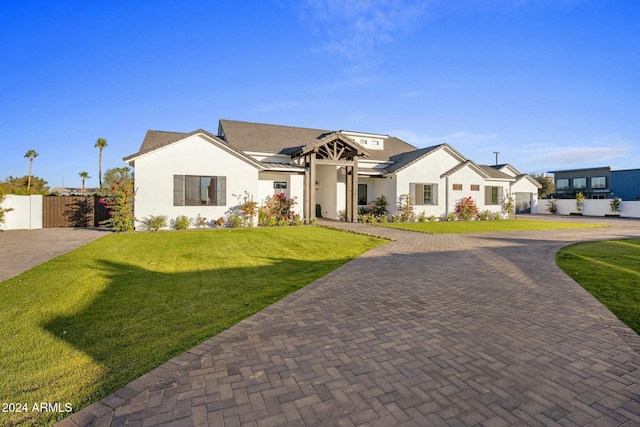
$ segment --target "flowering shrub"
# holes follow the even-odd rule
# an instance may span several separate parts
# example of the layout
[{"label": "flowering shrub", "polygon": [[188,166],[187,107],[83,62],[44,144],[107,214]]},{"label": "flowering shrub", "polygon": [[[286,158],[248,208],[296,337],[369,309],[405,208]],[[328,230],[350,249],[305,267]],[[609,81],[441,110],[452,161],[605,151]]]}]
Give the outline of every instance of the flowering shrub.
[{"label": "flowering shrub", "polygon": [[249,227],[253,227],[254,223],[254,218],[258,209],[258,203],[254,201],[252,196],[245,192],[245,202],[241,205],[240,209],[243,216],[244,224]]},{"label": "flowering shrub", "polygon": [[265,205],[258,210],[258,223],[263,226],[273,226],[277,225],[281,226],[288,225],[291,221],[293,219],[291,211],[293,207],[296,203],[295,198],[287,198],[284,193],[280,193],[268,198],[267,199]]},{"label": "flowering shrub", "polygon": [[477,207],[473,198],[469,196],[470,197],[466,197],[459,201],[456,207],[455,212],[459,219],[466,221],[468,221],[472,219],[479,214]]},{"label": "flowering shrub", "polygon": [[135,194],[132,183],[117,181],[115,185],[110,188],[113,195],[107,198],[100,198],[98,202],[105,205],[109,210],[109,215],[112,217],[100,223],[119,232],[133,231],[136,219],[133,213],[133,201]]}]

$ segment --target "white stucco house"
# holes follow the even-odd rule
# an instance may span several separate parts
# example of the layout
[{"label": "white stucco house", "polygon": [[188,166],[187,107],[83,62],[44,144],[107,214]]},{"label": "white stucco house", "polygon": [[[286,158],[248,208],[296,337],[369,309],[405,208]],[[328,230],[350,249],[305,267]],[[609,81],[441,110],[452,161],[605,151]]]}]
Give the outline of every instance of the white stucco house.
[{"label": "white stucco house", "polygon": [[281,192],[297,199],[296,212],[307,218],[317,217],[317,213],[326,218],[337,219],[341,210],[349,221],[357,219],[358,208],[384,194],[389,203],[388,212],[395,213],[400,196],[410,194],[415,204],[414,212],[443,217],[454,210],[459,200],[471,195],[481,211],[501,212],[506,195],[512,195],[516,202],[516,211],[537,213],[537,181],[508,164],[491,166],[475,164],[446,143],[419,149],[393,136],[371,133],[314,129],[228,120],[220,120],[217,135],[201,129],[188,133],[149,130],[138,152],[123,159],[135,169],[135,214],[139,220],[152,215],[203,217],[212,219],[224,216],[248,196],[261,204],[268,197]]}]

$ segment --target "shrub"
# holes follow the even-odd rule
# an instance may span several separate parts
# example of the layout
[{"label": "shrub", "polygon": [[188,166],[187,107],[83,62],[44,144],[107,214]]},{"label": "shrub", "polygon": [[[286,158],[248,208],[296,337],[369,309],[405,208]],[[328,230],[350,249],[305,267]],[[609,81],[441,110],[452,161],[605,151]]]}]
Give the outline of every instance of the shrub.
[{"label": "shrub", "polygon": [[557,214],[558,210],[557,203],[557,201],[553,198],[548,201],[547,208],[546,210],[552,214]]},{"label": "shrub", "polygon": [[310,218],[309,221],[309,225],[316,225],[317,223],[317,218]]},{"label": "shrub", "polygon": [[388,223],[389,221],[388,215],[385,213],[379,217],[379,222],[382,223]]},{"label": "shrub", "polygon": [[[610,205],[611,212],[618,214],[621,210],[621,199],[616,196],[611,200]],[[1,198],[0,200],[1,202]]]},{"label": "shrub", "polygon": [[413,206],[414,206],[412,198],[410,194],[404,194],[399,197],[398,212],[400,216],[400,222],[412,222],[415,220],[415,216]]},{"label": "shrub", "polygon": [[458,219],[458,215],[454,212],[450,212],[447,216],[446,220],[450,222],[455,221]]},{"label": "shrub", "polygon": [[459,201],[456,207],[455,212],[456,214],[461,220],[468,221],[474,218],[479,213],[477,207],[473,198],[469,196],[464,198]]},{"label": "shrub", "polygon": [[202,217],[199,213],[196,218],[193,221],[193,223],[196,227],[201,228],[205,228],[209,225],[206,218]]},{"label": "shrub", "polygon": [[298,214],[293,214],[291,217],[291,225],[299,226],[304,225],[304,219]]},{"label": "shrub", "polygon": [[490,219],[491,217],[491,212],[488,210],[484,210],[478,214],[478,219],[481,220],[485,221]]},{"label": "shrub", "polygon": [[427,218],[429,222],[433,222],[436,221],[437,217],[436,216],[432,214],[433,215],[431,215]]},{"label": "shrub", "polygon": [[258,203],[254,201],[252,196],[245,192],[245,202],[241,205],[240,209],[242,213],[245,226],[246,224],[249,227],[253,227],[254,223],[254,218],[258,209]]},{"label": "shrub", "polygon": [[277,219],[277,225],[281,227],[290,225],[290,221],[288,217],[283,216]]},{"label": "shrub", "polygon": [[502,220],[503,218],[501,212],[496,212],[491,215],[491,219],[496,220]]},{"label": "shrub", "polygon": [[503,210],[507,216],[513,214],[515,211],[515,205],[513,196],[510,193],[506,195],[503,206]]},{"label": "shrub", "polygon": [[578,212],[582,212],[583,205],[585,197],[582,192],[578,192],[575,197],[576,201],[576,208]]},{"label": "shrub", "polygon": [[223,217],[217,218],[219,219],[214,220],[214,224],[218,227],[223,227],[225,222]]},{"label": "shrub", "polygon": [[268,197],[265,203],[265,205],[258,210],[258,221],[260,225],[270,226],[283,225],[286,220],[286,225],[288,225],[292,214],[291,210],[296,203],[295,198],[287,198],[283,192],[272,197]]},{"label": "shrub", "polygon": [[192,219],[184,215],[180,215],[173,221],[173,225],[176,230],[184,230],[188,229],[192,222]]},{"label": "shrub", "polygon": [[[5,213],[9,212],[13,210],[13,208],[3,208],[0,206],[0,224],[4,223],[5,221]],[[3,193],[1,186],[0,189],[0,205],[4,201],[5,197],[4,192]]]},{"label": "shrub", "polygon": [[426,213],[423,211],[418,215],[417,220],[417,221],[423,223],[421,222],[426,222],[428,218],[427,217]]},{"label": "shrub", "polygon": [[168,223],[167,222],[167,217],[163,215],[156,216],[152,215],[150,217],[144,218],[142,222],[144,228],[148,231],[158,231],[163,228],[167,227]]},{"label": "shrub", "polygon": [[386,210],[388,203],[384,195],[379,196],[381,197],[376,198],[374,202],[370,203],[370,210],[373,215],[379,217],[388,215],[387,214],[387,210]]},{"label": "shrub", "polygon": [[230,214],[227,221],[229,226],[232,228],[239,228],[243,226],[244,224],[244,218],[242,214],[237,211]]},{"label": "shrub", "polygon": [[115,185],[110,188],[113,195],[107,198],[100,198],[99,203],[104,204],[109,210],[109,215],[112,217],[100,223],[113,229],[118,232],[133,231],[136,219],[133,213],[133,202],[135,194],[132,183],[117,181]]}]

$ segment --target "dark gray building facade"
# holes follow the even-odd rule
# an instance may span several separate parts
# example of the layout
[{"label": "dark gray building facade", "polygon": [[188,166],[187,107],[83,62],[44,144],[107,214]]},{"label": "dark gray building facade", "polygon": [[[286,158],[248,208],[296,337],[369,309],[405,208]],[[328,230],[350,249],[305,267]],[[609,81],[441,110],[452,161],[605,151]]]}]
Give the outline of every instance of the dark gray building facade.
[{"label": "dark gray building facade", "polygon": [[553,171],[547,172],[554,175],[555,191],[554,198],[574,198],[576,194],[580,192],[588,199],[607,199],[612,198],[612,173],[609,166],[603,167],[557,171]]}]

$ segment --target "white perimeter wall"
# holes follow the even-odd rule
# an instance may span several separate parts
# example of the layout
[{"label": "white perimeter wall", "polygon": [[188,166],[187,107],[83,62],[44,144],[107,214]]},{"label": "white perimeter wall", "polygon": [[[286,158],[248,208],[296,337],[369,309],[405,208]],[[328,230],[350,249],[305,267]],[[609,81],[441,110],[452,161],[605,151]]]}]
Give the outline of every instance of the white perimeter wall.
[{"label": "white perimeter wall", "polygon": [[33,195],[27,196],[6,194],[1,208],[7,209],[12,208],[12,211],[5,213],[5,222],[0,225],[0,230],[25,229],[39,229],[43,227],[43,195]]},{"label": "white perimeter wall", "polygon": [[[610,207],[611,199],[585,199],[583,205],[582,213],[586,216],[603,216],[612,214]],[[640,218],[640,201],[621,201],[620,217],[636,218]],[[578,212],[575,199],[556,199],[558,210],[557,214],[564,215],[568,215]],[[547,211],[549,204],[549,199],[539,199],[538,214],[551,214]]]}]

